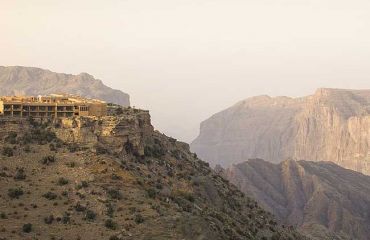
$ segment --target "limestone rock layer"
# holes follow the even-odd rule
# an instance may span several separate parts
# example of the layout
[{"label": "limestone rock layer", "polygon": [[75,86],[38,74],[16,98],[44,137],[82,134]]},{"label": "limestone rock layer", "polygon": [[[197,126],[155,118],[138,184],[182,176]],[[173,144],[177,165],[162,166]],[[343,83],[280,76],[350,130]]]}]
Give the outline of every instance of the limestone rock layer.
[{"label": "limestone rock layer", "polygon": [[315,161],[331,161],[343,167],[370,175],[370,90],[318,89],[314,95],[298,98],[261,96],[250,98],[240,102],[228,109],[216,114],[201,124],[200,135],[191,143],[191,148],[203,159],[214,165],[219,164],[225,167],[253,158],[262,158],[275,163],[290,158],[298,160],[303,159]]}]

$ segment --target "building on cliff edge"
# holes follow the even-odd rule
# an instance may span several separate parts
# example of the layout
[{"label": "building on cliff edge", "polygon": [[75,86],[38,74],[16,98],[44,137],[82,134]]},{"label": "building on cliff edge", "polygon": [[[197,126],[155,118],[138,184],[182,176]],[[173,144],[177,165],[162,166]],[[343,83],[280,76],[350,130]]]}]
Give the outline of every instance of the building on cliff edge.
[{"label": "building on cliff edge", "polygon": [[31,96],[8,96],[0,97],[0,116],[7,117],[24,117],[47,118],[58,118],[78,116],[107,116],[107,103],[103,101],[95,99],[82,98],[82,97],[73,95],[57,94],[52,94],[47,96],[39,96],[35,97]]}]

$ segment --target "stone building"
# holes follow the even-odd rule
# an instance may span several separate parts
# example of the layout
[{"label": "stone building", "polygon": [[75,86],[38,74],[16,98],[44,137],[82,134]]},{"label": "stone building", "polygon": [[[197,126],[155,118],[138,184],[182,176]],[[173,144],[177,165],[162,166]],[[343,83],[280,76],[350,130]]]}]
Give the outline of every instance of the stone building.
[{"label": "stone building", "polygon": [[71,95],[66,95],[52,94],[48,96],[39,96],[35,97],[29,96],[25,97],[21,96],[4,97],[0,97],[0,116],[9,117],[21,117],[52,118],[58,118],[78,116],[103,116],[107,115],[107,106],[106,102],[100,100],[83,98],[79,96]]}]

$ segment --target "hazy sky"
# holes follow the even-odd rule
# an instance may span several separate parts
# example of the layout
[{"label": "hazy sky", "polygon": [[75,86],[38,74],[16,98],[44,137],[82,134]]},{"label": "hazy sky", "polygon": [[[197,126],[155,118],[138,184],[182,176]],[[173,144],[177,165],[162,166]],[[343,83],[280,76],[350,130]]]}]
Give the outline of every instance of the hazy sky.
[{"label": "hazy sky", "polygon": [[200,121],[244,98],[261,94],[299,96],[309,94],[319,87],[358,88],[370,88],[370,0],[155,0],[0,0],[0,65],[17,65],[43,67],[57,72],[74,73],[87,72],[104,81],[108,85],[131,94],[132,105],[151,110],[153,121],[157,129],[182,140],[191,141],[197,134]]}]

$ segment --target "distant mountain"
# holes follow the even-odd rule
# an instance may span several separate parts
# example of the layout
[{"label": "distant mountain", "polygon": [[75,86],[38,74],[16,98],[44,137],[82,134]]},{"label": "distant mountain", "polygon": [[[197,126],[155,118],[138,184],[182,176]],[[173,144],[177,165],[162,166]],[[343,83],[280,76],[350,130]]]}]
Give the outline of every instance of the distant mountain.
[{"label": "distant mountain", "polygon": [[273,164],[260,159],[256,159],[235,165],[223,172],[224,176],[239,188],[243,192],[255,198],[260,204],[273,213],[285,224],[295,226],[305,233],[317,239],[347,239],[370,240],[370,177],[341,167],[329,162],[289,161],[285,161],[279,164]]},{"label": "distant mountain", "polygon": [[101,99],[110,102],[126,106],[130,105],[129,95],[119,90],[115,90],[103,84],[101,80],[97,80],[92,76],[86,73],[82,73],[78,75],[74,75],[68,74],[51,72],[51,71],[38,68],[17,66],[5,67],[0,66],[0,95],[34,95],[56,93],[67,93],[80,95],[85,97]]},{"label": "distant mountain", "polygon": [[220,164],[226,168],[234,163],[238,163],[251,158],[262,158],[276,163],[288,158],[313,160],[314,161],[326,160],[334,162],[343,167],[370,175],[370,90],[319,89],[314,95],[299,98],[259,96],[247,99],[213,116],[201,124],[200,134],[191,145],[192,150],[196,152],[200,157],[213,165]]}]

